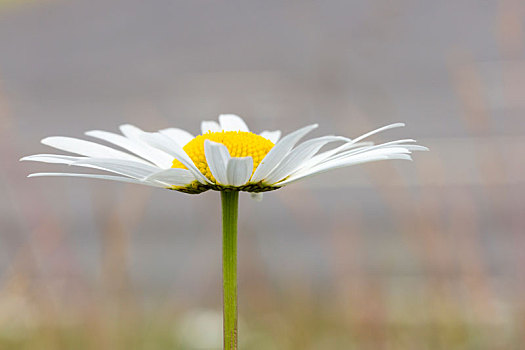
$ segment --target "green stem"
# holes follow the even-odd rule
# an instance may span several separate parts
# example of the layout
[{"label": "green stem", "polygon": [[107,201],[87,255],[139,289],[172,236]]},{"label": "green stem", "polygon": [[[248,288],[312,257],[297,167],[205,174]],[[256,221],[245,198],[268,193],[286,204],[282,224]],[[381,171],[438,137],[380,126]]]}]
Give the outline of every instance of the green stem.
[{"label": "green stem", "polygon": [[233,191],[231,192],[221,191],[222,209],[223,231],[223,324],[224,346],[224,350],[237,350],[237,345],[238,334],[237,327],[238,312],[237,305],[237,224],[239,191]]}]

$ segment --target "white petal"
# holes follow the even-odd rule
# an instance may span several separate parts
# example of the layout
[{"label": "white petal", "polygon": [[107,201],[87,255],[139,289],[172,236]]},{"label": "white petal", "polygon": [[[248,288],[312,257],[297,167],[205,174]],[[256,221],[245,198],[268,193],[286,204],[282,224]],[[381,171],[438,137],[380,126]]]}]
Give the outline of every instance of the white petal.
[{"label": "white petal", "polygon": [[178,160],[196,177],[198,181],[204,184],[211,183],[197,168],[191,159],[183,149],[174,141],[170,138],[165,135],[158,133],[150,133],[146,132],[141,135],[142,140],[147,143],[151,146],[161,150],[169,154],[174,158]]},{"label": "white petal", "polygon": [[221,130],[221,128],[217,122],[213,121],[204,121],[202,122],[201,123],[201,132],[202,134],[206,134],[208,132],[220,132]]},{"label": "white petal", "polygon": [[124,152],[102,145],[79,139],[67,137],[56,136],[54,137],[48,137],[42,140],[41,142],[46,145],[68,152],[90,157],[101,158],[126,159],[140,162],[144,162],[144,160]]},{"label": "white petal", "polygon": [[[144,132],[140,135],[140,139],[147,144],[166,153],[172,157],[175,158],[178,154],[182,147],[169,137],[163,134],[158,133],[154,132]],[[185,158],[190,159],[184,151]]]},{"label": "white petal", "polygon": [[131,139],[140,140],[140,135],[145,132],[141,129],[133,125],[129,124],[124,124],[119,126],[119,128],[123,134],[127,137]]},{"label": "white petal", "polygon": [[112,143],[129,151],[137,155],[162,168],[170,167],[173,159],[163,152],[161,152],[152,148],[141,141],[134,138],[130,138],[117,134],[105,131],[95,130],[84,133],[87,135],[93,137]]},{"label": "white petal", "polygon": [[375,145],[371,142],[361,142],[355,143],[352,141],[330,150],[321,153],[311,158],[309,161],[305,162],[301,168],[309,168],[316,165],[321,163],[328,159],[329,159],[343,151],[360,147],[369,146]]},{"label": "white petal", "polygon": [[195,137],[190,133],[182,129],[176,128],[166,128],[168,129],[163,129],[159,131],[162,134],[166,135],[171,138],[178,144],[182,147],[183,147]]},{"label": "white petal", "polygon": [[19,160],[22,161],[34,161],[47,163],[64,164],[71,164],[79,160],[88,158],[84,157],[79,157],[59,155],[49,154],[40,154],[34,155],[24,157]]},{"label": "white petal", "polygon": [[[377,145],[361,147],[359,148],[349,150],[345,152],[339,153],[328,158],[324,161],[331,161],[329,160],[344,158],[358,154],[364,153],[365,152],[369,152],[373,150],[382,149],[393,147],[398,147],[402,146],[406,149],[412,148],[415,150],[426,150],[426,147],[419,146],[415,145],[402,145],[403,143],[410,142],[415,142],[415,140],[409,139],[400,140],[392,141]],[[321,164],[321,162],[317,164]]]},{"label": "white petal", "polygon": [[418,145],[401,145],[405,148],[411,151],[429,151],[429,148],[424,146]]},{"label": "white petal", "polygon": [[265,177],[264,181],[269,184],[271,184],[283,179],[299,168],[304,162],[308,160],[325,145],[330,142],[343,141],[350,141],[346,138],[337,136],[325,136],[309,140],[299,145],[287,155],[279,165]]},{"label": "white petal", "polygon": [[378,155],[371,157],[353,157],[350,159],[333,161],[311,169],[305,172],[301,172],[293,175],[284,181],[277,184],[279,185],[286,185],[299,180],[331,170],[339,168],[365,163],[372,162],[380,160],[395,159],[411,160],[411,156],[403,154],[390,155],[392,156],[384,155]]},{"label": "white petal", "polygon": [[258,193],[253,192],[251,193],[250,194],[251,198],[256,201],[259,202],[261,202],[263,199],[263,193],[261,192],[256,192]]},{"label": "white petal", "polygon": [[191,183],[197,179],[193,176],[191,172],[185,169],[175,168],[171,168],[154,173],[143,180],[148,181],[159,181],[163,183],[168,184],[172,186],[185,186]]},{"label": "white petal", "polygon": [[21,160],[28,161],[36,161],[50,163],[57,163],[78,166],[93,168],[123,175],[138,179],[141,179],[155,172],[158,172],[159,169],[150,165],[138,162],[119,159],[96,158],[64,156],[60,155],[35,155],[22,158]]},{"label": "white petal", "polygon": [[[374,130],[358,137],[343,145],[331,150],[329,150],[313,157],[300,168],[305,169],[311,168],[324,162],[329,160],[350,154],[355,154],[369,149],[368,146],[381,147],[383,145],[374,146],[373,142],[358,142],[367,137],[380,132],[390,129],[404,126],[404,123],[395,123]],[[414,140],[405,140],[408,142],[412,142]],[[340,153],[344,151],[348,152]]]},{"label": "white petal", "polygon": [[148,159],[151,159],[155,164],[164,169],[170,168],[172,166],[173,158],[169,154],[151,146],[144,142],[141,137],[146,132],[137,127],[129,124],[124,124],[119,127],[122,133],[128,138],[150,152],[154,156],[149,156]]},{"label": "white petal", "polygon": [[227,148],[225,145],[208,140],[205,140],[204,143],[205,154],[206,160],[212,174],[216,180],[219,184],[228,185],[227,170],[227,165],[231,157]]},{"label": "white petal", "polygon": [[249,132],[249,128],[248,127],[241,117],[238,116],[233,114],[223,114],[219,116],[218,120],[219,118],[220,125],[223,131],[240,131]]},{"label": "white petal", "polygon": [[150,182],[146,182],[124,177],[105,175],[89,174],[67,173],[35,173],[28,176],[29,177],[52,177],[56,176],[75,177],[80,177],[98,179],[110,180],[128,183],[138,184],[164,188],[166,186],[156,183]]},{"label": "white petal", "polygon": [[260,137],[261,136],[269,140],[273,143],[275,144],[279,140],[281,135],[281,131],[280,130],[277,130],[273,131],[264,131],[260,133]]},{"label": "white petal", "polygon": [[287,135],[283,138],[272,148],[261,162],[253,174],[251,182],[258,182],[264,179],[286,156],[298,141],[301,138],[309,132],[317,127],[319,125],[315,124],[314,125],[306,126]]},{"label": "white petal", "polygon": [[364,134],[352,140],[355,143],[368,137],[377,133],[388,130],[394,128],[400,127],[404,127],[406,125],[403,123],[394,123],[374,130],[370,132]]},{"label": "white petal", "polygon": [[308,177],[334,169],[359,164],[381,160],[394,159],[411,160],[411,157],[407,153],[411,152],[401,147],[396,148],[378,149],[367,152],[349,156],[345,158],[332,159],[314,167],[297,172],[284,181],[280,182],[279,185],[285,185],[303,178]]},{"label": "white petal", "polygon": [[252,157],[242,157],[238,158],[231,158],[227,165],[227,171],[228,185],[236,186],[240,186],[246,184],[250,178],[253,170],[253,161]]},{"label": "white petal", "polygon": [[339,160],[352,159],[359,157],[373,157],[383,155],[388,156],[396,154],[409,154],[412,152],[404,147],[388,147],[386,148],[380,149],[376,149],[348,157],[335,159],[335,160]]},{"label": "white petal", "polygon": [[159,168],[141,163],[138,162],[116,159],[88,158],[71,163],[72,166],[81,166],[99,169],[138,179],[142,179],[154,173],[159,171]]}]

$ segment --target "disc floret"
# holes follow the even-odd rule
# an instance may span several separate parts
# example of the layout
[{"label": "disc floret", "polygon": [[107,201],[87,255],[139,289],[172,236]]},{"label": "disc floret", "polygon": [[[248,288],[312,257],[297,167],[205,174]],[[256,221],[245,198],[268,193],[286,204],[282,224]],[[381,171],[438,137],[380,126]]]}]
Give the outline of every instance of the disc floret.
[{"label": "disc floret", "polygon": [[[274,143],[267,139],[251,132],[239,131],[228,131],[210,132],[197,136],[186,144],[183,148],[200,172],[212,182],[217,184],[216,180],[213,176],[206,160],[204,145],[204,141],[208,140],[222,144],[226,146],[231,157],[252,157],[253,161],[253,167],[252,174],[266,155],[273,147]],[[181,162],[176,159],[173,162],[172,168],[186,168]]]}]

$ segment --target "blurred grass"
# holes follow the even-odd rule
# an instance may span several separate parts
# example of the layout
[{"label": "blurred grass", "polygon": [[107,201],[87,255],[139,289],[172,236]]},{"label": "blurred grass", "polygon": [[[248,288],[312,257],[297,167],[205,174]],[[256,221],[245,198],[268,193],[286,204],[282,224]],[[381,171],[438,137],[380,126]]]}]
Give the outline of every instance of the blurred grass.
[{"label": "blurred grass", "polygon": [[[519,335],[506,325],[490,323],[483,324],[469,322],[464,315],[452,313],[442,318],[419,323],[410,318],[411,310],[406,310],[405,319],[393,320],[371,320],[365,321],[354,316],[349,318],[339,312],[315,309],[290,307],[264,314],[253,314],[248,318],[241,317],[241,349],[281,349],[285,350],[314,349],[416,349],[420,350],[447,349],[483,350],[502,349],[520,349]],[[42,323],[33,326],[12,324],[0,328],[0,349],[27,350],[37,349],[46,350],[77,349],[81,350],[168,349],[220,349],[220,339],[202,340],[220,328],[220,312],[215,328],[210,331],[210,324],[205,322],[191,324],[197,329],[189,330],[180,326],[186,323],[185,314],[167,314],[163,311],[162,315],[155,314],[123,315],[117,317],[110,315],[88,321],[84,318],[80,318],[75,322],[62,322],[56,319],[42,319]],[[188,334],[195,334],[195,344],[188,338]]]},{"label": "blurred grass", "polygon": [[[490,300],[498,306],[486,314],[486,305],[466,295],[462,298],[449,293],[457,281],[444,281],[440,284],[430,283],[422,289],[406,285],[397,297],[387,296],[385,287],[373,279],[365,278],[350,287],[333,289],[329,287],[317,292],[308,286],[294,282],[285,283],[280,286],[255,292],[253,280],[241,283],[240,298],[240,348],[258,350],[272,349],[283,350],[357,349],[426,350],[448,349],[453,350],[521,350],[524,315],[519,308],[510,308],[506,300]],[[203,300],[174,302],[172,298],[156,298],[152,300],[129,291],[119,296],[112,293],[88,297],[81,302],[63,299],[55,301],[45,297],[45,293],[29,292],[19,277],[0,293],[0,349],[25,350],[114,350],[221,349],[222,313],[217,309],[203,309],[197,306],[209,304]]]}]

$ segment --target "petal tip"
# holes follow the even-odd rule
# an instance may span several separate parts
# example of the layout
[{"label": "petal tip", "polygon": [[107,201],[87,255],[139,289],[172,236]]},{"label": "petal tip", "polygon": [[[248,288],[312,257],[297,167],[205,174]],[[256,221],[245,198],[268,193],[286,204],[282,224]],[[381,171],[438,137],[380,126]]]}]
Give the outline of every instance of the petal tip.
[{"label": "petal tip", "polygon": [[52,140],[53,137],[47,137],[43,138],[40,142],[45,145],[48,145],[50,140]]},{"label": "petal tip", "polygon": [[103,131],[100,130],[90,130],[83,133],[87,136],[89,136],[94,137],[98,135]]},{"label": "petal tip", "polygon": [[223,131],[249,131],[249,129],[245,121],[240,116],[233,114],[222,114],[218,116],[220,127]]}]

